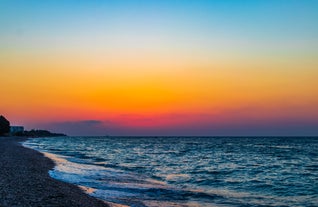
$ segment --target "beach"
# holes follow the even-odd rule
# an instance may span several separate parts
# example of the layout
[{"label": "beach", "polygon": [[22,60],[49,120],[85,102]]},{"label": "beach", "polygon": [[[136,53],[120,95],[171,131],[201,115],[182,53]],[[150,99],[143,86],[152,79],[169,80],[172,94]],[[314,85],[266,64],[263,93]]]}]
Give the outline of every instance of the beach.
[{"label": "beach", "polygon": [[35,206],[52,207],[62,206],[93,207],[106,207],[108,205],[102,201],[92,197],[86,194],[77,186],[59,181],[54,179],[49,176],[48,171],[55,166],[54,162],[37,151],[23,147],[20,143],[26,140],[25,138],[13,137],[0,137],[0,207],[12,207],[16,206],[21,207],[31,207]]}]

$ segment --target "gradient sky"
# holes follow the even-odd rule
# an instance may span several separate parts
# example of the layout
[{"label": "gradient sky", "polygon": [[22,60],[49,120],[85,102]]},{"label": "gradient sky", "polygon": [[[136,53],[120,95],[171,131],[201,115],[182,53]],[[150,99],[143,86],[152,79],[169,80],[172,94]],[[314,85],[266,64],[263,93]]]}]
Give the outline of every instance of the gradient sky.
[{"label": "gradient sky", "polygon": [[32,0],[26,1],[0,0],[0,113],[7,117],[13,125],[24,125],[27,129],[42,128],[74,135],[273,135],[318,135],[318,1],[300,0],[210,0],[147,0],[79,1]]}]

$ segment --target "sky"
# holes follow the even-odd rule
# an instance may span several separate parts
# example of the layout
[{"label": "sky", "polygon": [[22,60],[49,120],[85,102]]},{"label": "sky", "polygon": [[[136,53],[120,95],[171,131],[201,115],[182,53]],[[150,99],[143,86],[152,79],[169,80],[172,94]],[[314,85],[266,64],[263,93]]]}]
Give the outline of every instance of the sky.
[{"label": "sky", "polygon": [[212,136],[309,136],[318,135],[318,1],[312,0],[122,0],[92,0],[88,1],[76,0],[57,1],[53,0],[31,0],[27,1],[11,0],[0,0],[0,112],[14,125],[23,125],[27,129],[40,128],[73,135],[106,135],[145,136],[149,135]]}]

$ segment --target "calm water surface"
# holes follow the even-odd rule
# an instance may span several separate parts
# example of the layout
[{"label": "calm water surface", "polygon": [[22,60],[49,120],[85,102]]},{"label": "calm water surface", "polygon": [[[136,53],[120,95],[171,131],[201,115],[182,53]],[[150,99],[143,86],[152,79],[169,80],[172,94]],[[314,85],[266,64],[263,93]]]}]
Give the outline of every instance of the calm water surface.
[{"label": "calm water surface", "polygon": [[82,186],[89,187],[91,195],[107,201],[124,205],[137,207],[142,206],[204,206],[208,207],[219,206],[318,206],[318,138],[296,137],[265,138],[253,137],[246,138],[206,137],[61,137],[57,138],[51,138],[29,139],[24,145],[46,153],[57,162],[56,168],[48,173],[54,178]]}]

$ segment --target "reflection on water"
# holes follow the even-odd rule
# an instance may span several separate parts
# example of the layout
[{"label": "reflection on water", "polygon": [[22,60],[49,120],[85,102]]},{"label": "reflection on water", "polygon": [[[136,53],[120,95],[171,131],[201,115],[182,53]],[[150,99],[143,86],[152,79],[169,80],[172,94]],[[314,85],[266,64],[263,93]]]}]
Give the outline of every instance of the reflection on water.
[{"label": "reflection on water", "polygon": [[132,206],[232,206],[315,206],[318,202],[318,138],[245,138],[153,137],[132,138],[122,137],[62,137],[56,138],[31,139],[26,142],[26,146],[45,152],[47,156],[56,161],[57,165],[49,174],[54,178],[82,186],[92,195],[116,204]]}]

